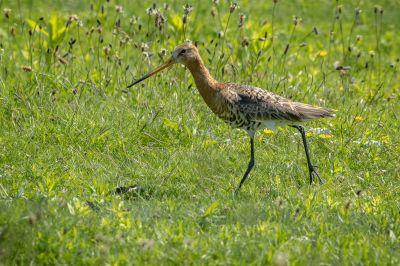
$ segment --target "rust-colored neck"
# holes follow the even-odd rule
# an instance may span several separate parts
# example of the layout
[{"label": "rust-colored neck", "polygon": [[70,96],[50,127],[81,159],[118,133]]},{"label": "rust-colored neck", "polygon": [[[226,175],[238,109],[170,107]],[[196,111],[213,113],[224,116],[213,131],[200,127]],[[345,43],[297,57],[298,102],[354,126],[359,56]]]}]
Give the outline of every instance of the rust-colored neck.
[{"label": "rust-colored neck", "polygon": [[195,81],[197,89],[209,107],[214,111],[216,103],[215,100],[215,95],[217,88],[217,82],[210,74],[208,70],[205,66],[200,56],[197,56],[196,59],[189,62],[185,65],[190,71]]},{"label": "rust-colored neck", "polygon": [[198,87],[199,91],[203,89],[205,87],[213,87],[216,82],[210,74],[208,70],[205,66],[200,56],[197,56],[196,59],[186,64],[187,67],[190,71],[195,81],[197,87]]}]

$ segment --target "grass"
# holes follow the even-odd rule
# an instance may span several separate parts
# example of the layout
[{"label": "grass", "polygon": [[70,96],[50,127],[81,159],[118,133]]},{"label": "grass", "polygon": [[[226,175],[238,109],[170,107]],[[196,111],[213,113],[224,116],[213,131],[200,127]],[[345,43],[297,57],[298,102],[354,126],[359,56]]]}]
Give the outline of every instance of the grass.
[{"label": "grass", "polygon": [[[400,143],[398,66],[400,53],[398,5],[396,0],[340,2],[328,1],[283,1],[260,3],[242,0],[236,10],[223,0],[218,4],[192,3],[194,9],[186,8],[186,24],[182,23],[184,1],[175,1],[166,8],[160,4],[153,6],[151,1],[119,1],[120,8],[114,1],[96,1],[91,4],[84,1],[0,1],[3,13],[0,23],[0,264],[136,264],[323,265],[396,265],[400,263],[399,163]],[[182,42],[186,37],[196,42],[204,59],[215,78],[256,85],[296,100],[337,109],[337,118],[306,123],[312,158],[326,182],[322,185],[308,186],[308,174],[300,136],[291,128],[260,132],[256,137],[256,165],[239,196],[232,194],[246,168],[249,157],[249,143],[244,131],[230,129],[209,111],[198,94],[188,71],[179,65],[129,90],[123,89],[132,81],[164,61],[173,47]],[[117,187],[136,186],[126,193],[115,193]]]}]

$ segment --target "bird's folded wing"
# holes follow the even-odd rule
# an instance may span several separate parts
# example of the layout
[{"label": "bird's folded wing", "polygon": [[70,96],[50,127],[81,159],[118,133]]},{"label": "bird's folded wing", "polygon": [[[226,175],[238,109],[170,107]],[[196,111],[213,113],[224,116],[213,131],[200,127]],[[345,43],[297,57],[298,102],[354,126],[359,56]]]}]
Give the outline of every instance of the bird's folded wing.
[{"label": "bird's folded wing", "polygon": [[230,84],[229,89],[223,93],[229,94],[226,98],[230,103],[238,108],[238,111],[247,117],[247,119],[255,121],[280,120],[293,121],[293,122],[322,117],[333,116],[334,114],[333,110],[325,108],[310,106],[312,105],[292,101],[259,88],[235,84]]}]

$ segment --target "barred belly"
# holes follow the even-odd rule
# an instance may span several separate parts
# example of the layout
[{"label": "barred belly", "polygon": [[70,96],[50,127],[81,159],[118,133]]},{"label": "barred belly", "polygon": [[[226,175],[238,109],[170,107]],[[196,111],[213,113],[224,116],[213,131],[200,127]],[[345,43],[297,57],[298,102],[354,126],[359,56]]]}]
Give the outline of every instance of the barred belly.
[{"label": "barred belly", "polygon": [[247,131],[255,131],[260,128],[262,124],[261,122],[249,120],[239,114],[235,115],[236,114],[232,114],[228,116],[219,116],[222,120],[233,128],[238,128],[243,129]]}]

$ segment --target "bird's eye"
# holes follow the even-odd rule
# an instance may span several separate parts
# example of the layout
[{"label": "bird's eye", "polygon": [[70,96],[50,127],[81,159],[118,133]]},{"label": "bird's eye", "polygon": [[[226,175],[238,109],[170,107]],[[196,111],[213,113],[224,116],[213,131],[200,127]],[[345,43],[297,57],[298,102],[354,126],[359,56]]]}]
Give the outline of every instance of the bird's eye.
[{"label": "bird's eye", "polygon": [[185,54],[186,50],[187,49],[182,49],[180,53],[181,54]]}]

